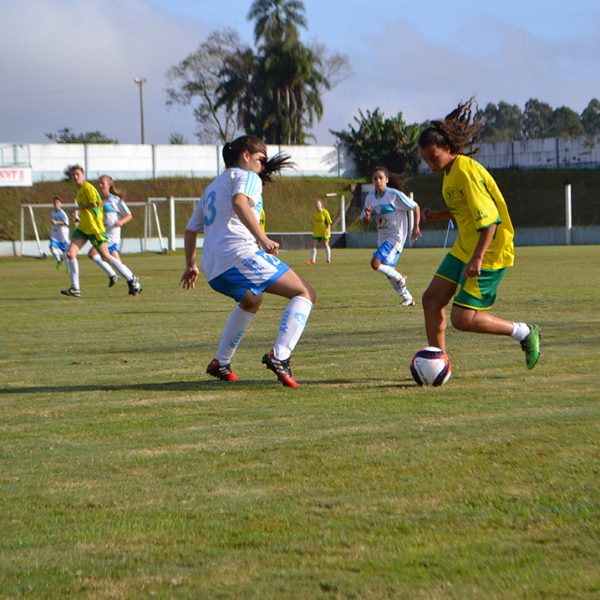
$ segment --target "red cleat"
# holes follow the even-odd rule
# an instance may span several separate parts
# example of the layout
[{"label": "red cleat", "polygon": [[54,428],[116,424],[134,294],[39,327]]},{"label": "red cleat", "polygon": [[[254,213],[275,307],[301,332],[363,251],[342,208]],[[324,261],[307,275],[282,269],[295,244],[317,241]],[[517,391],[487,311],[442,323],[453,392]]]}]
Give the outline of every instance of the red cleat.
[{"label": "red cleat", "polygon": [[238,377],[232,372],[230,364],[222,365],[216,360],[218,359],[213,359],[209,364],[206,369],[206,373],[218,379],[226,381],[237,381]]},{"label": "red cleat", "polygon": [[298,388],[298,384],[293,377],[290,364],[290,359],[283,360],[277,359],[272,350],[264,355],[261,362],[269,369],[273,371],[284,386],[294,388]]}]

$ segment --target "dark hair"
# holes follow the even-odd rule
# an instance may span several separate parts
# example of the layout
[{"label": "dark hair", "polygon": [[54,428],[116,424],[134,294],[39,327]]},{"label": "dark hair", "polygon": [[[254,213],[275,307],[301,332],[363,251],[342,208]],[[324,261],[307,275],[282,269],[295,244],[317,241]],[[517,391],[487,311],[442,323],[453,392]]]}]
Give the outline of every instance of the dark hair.
[{"label": "dark hair", "polygon": [[113,178],[110,176],[105,174],[98,177],[99,181],[105,178],[109,180],[109,192],[123,200],[125,197],[125,192],[115,187]]},{"label": "dark hair", "polygon": [[464,151],[469,147],[473,146],[478,142],[483,123],[480,115],[475,97],[471,97],[468,101],[461,103],[441,121],[437,120],[432,121],[431,125],[421,132],[418,142],[420,149],[432,145],[442,147],[447,145],[454,154],[460,154],[471,155],[477,152],[479,148],[475,148],[468,152]]},{"label": "dark hair", "polygon": [[85,169],[79,164],[75,164],[68,167],[68,173],[71,178],[74,172],[74,171],[78,170],[82,172],[83,173],[85,173]]},{"label": "dark hair", "polygon": [[[245,135],[239,137],[233,141],[225,144],[222,151],[223,159],[227,168],[235,167],[242,153],[246,151],[252,154],[258,152],[262,152],[267,156],[267,148],[263,141],[258,137],[251,135]],[[291,160],[290,155],[279,153],[265,161],[263,170],[258,174],[264,184],[273,181],[272,175],[280,171],[285,168],[293,168],[294,164]]]},{"label": "dark hair", "polygon": [[371,180],[375,173],[379,171],[383,172],[388,180],[389,186],[400,191],[404,191],[404,177],[402,174],[390,172],[386,167],[382,166],[377,166],[372,169],[371,174]]}]

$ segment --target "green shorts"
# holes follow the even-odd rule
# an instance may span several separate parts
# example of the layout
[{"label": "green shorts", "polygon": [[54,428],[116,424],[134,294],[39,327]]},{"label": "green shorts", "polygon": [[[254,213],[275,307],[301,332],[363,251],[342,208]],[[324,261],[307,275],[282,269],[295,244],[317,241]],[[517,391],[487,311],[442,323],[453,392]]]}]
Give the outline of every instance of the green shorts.
[{"label": "green shorts", "polygon": [[72,239],[85,239],[91,242],[93,247],[98,250],[101,245],[109,243],[108,237],[106,232],[100,232],[93,234],[87,234],[83,232],[79,229],[75,229],[72,236]]},{"label": "green shorts", "polygon": [[313,236],[312,239],[316,241],[327,241],[329,240],[331,236],[327,236],[321,237]]},{"label": "green shorts", "polygon": [[466,263],[448,253],[434,275],[457,284],[457,291],[453,300],[453,304],[475,310],[487,310],[494,304],[498,287],[507,269],[487,270],[482,269],[480,275],[467,278],[465,274]]}]

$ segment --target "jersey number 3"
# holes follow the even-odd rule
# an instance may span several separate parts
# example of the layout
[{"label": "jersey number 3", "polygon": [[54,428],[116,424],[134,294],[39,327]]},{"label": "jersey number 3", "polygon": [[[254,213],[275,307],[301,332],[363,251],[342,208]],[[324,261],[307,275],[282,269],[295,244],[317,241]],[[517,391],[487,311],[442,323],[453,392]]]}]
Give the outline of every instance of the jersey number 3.
[{"label": "jersey number 3", "polygon": [[216,217],[216,209],[215,204],[216,198],[216,194],[213,190],[208,196],[206,202],[204,221],[204,226],[209,226],[215,221]]}]

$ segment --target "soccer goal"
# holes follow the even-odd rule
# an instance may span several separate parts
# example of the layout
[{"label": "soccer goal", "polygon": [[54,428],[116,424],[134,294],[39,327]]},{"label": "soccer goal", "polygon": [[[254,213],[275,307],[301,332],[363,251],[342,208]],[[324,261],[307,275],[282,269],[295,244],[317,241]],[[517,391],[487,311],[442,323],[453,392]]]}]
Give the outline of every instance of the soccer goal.
[{"label": "soccer goal", "polygon": [[[169,248],[167,239],[164,234],[165,228],[162,215],[165,205],[168,210],[168,199],[150,198],[145,202],[126,202],[134,218],[131,222],[124,227],[121,245],[121,250],[127,253],[140,252],[153,252],[161,254],[166,254]],[[51,226],[50,222],[53,205],[45,203],[27,203],[20,206],[20,255],[24,257],[46,258],[49,253],[48,249]],[[75,205],[63,204],[63,208],[70,217],[73,225],[72,213],[77,209]]]}]

